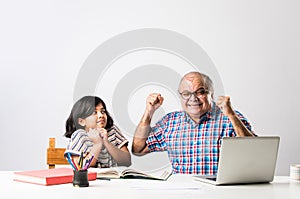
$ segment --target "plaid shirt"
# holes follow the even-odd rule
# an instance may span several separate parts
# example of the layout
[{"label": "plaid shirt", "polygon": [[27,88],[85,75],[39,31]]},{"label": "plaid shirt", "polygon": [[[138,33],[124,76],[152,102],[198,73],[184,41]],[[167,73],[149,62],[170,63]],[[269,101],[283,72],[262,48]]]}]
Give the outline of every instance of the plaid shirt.
[{"label": "plaid shirt", "polygon": [[[217,171],[221,141],[221,137],[229,137],[236,136],[233,126],[228,117],[224,115],[218,107],[213,102],[211,110],[201,117],[199,124],[195,123],[184,111],[178,111],[172,112],[166,115],[152,127],[151,131],[147,140],[147,145],[151,152],[158,151],[168,151],[168,155],[173,167],[173,173],[210,175],[216,175]],[[251,129],[251,125],[243,115],[237,111],[235,112],[249,130],[253,133]]]}]

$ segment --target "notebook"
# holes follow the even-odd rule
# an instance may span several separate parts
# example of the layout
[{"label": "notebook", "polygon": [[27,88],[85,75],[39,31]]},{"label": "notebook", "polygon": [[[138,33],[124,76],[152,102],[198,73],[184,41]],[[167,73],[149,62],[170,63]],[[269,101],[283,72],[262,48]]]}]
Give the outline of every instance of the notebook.
[{"label": "notebook", "polygon": [[221,142],[221,146],[218,167],[217,176],[210,176],[196,175],[192,178],[199,181],[205,182],[216,185],[235,184],[261,183],[265,183],[273,181],[276,164],[279,145],[280,138],[277,136],[266,136],[262,137],[224,137]]}]

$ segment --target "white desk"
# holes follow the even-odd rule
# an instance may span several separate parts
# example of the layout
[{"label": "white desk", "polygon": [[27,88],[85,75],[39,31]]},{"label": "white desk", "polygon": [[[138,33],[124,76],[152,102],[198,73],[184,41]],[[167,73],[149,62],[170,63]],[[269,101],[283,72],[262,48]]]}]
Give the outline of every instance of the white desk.
[{"label": "white desk", "polygon": [[73,187],[72,184],[67,184],[48,186],[44,186],[18,182],[13,181],[13,172],[8,172],[0,171],[0,199],[19,198],[59,199],[63,198],[74,199],[93,199],[128,198],[132,199],[136,198],[141,199],[152,199],[165,198],[172,199],[205,198],[210,198],[215,199],[219,198],[226,199],[233,199],[237,198],[241,199],[256,199],[260,198],[269,199],[300,199],[300,181],[291,180],[286,176],[276,176],[272,183],[264,184],[243,185],[233,186],[215,186],[199,182],[193,180],[191,176],[185,175],[173,175],[166,181],[141,180],[135,179],[128,179],[102,180],[90,181],[90,186],[86,188],[81,188]]}]

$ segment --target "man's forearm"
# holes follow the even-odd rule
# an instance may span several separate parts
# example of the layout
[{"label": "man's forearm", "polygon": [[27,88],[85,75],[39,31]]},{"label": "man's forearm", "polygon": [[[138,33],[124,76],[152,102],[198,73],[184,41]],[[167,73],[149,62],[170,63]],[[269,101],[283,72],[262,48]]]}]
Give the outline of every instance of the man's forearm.
[{"label": "man's forearm", "polygon": [[147,152],[148,152],[146,141],[149,135],[149,133],[151,129],[150,125],[151,121],[151,117],[146,111],[136,129],[133,139],[132,148],[132,152],[137,155],[142,155]]},{"label": "man's forearm", "polygon": [[132,152],[136,155],[143,155],[148,152],[148,148],[146,142],[147,139],[151,128],[150,125],[146,126],[139,124],[135,132],[133,139],[132,148]]},{"label": "man's forearm", "polygon": [[254,136],[252,132],[250,131],[249,130],[240,119],[237,115],[233,114],[235,115],[229,116],[229,118],[230,120],[233,125],[235,131],[237,135],[238,136],[242,137],[247,136]]}]

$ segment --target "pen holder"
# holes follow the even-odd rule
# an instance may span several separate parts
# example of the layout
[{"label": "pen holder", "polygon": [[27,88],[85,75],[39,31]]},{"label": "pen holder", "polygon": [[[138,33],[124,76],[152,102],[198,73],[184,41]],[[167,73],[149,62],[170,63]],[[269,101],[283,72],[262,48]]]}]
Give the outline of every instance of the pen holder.
[{"label": "pen holder", "polygon": [[73,178],[73,186],[76,187],[87,187],[89,186],[88,175],[88,170],[82,170],[76,171],[78,170],[73,170],[74,173]]}]

